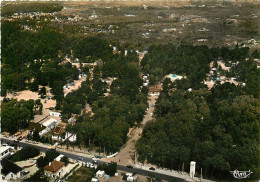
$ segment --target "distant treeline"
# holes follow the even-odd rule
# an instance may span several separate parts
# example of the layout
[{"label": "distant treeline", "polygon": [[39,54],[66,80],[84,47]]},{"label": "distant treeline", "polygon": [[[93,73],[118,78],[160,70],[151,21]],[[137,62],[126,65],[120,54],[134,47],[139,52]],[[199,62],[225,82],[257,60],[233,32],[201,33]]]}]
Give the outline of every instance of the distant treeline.
[{"label": "distant treeline", "polygon": [[50,13],[60,11],[62,10],[63,6],[57,3],[21,3],[17,4],[9,4],[3,7],[2,10],[2,16],[7,16],[11,15],[15,13],[24,13],[35,12],[39,12]]}]

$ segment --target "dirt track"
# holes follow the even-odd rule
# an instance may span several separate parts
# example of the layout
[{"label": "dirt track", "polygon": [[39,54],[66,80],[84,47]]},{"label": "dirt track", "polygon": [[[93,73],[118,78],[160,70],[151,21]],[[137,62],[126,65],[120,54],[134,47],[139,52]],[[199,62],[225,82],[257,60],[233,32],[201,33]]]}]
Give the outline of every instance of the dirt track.
[{"label": "dirt track", "polygon": [[140,128],[136,128],[130,131],[128,135],[129,139],[125,145],[119,152],[115,157],[103,159],[104,161],[109,162],[113,161],[116,162],[121,165],[133,165],[134,161],[135,144],[138,139],[141,138],[141,135],[144,127],[146,123],[152,120],[151,112],[152,114],[154,110],[154,106],[152,107],[151,108],[151,104],[155,104],[156,100],[157,100],[158,96],[150,96],[148,101],[149,105],[148,111],[146,113],[142,122],[141,121],[141,126]]}]

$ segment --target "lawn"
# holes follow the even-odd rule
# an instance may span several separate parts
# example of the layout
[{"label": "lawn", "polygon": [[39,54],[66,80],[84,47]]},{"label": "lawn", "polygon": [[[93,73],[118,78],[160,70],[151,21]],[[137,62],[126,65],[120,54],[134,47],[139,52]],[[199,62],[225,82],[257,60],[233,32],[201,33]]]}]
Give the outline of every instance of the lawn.
[{"label": "lawn", "polygon": [[80,168],[76,171],[73,173],[73,175],[68,178],[68,182],[77,182],[90,181],[93,176],[94,178],[94,171],[91,170],[91,169],[83,167]]}]

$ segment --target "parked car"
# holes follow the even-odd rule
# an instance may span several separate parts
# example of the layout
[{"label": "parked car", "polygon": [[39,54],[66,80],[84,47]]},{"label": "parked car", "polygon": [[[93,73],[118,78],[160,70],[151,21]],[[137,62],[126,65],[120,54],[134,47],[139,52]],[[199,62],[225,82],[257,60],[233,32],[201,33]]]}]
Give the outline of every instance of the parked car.
[{"label": "parked car", "polygon": [[85,160],[81,157],[78,159],[81,161]]},{"label": "parked car", "polygon": [[149,170],[153,170],[154,172],[155,168],[154,167],[150,167]]},{"label": "parked car", "polygon": [[98,159],[94,157],[94,158],[91,159],[96,163],[98,160]]},{"label": "parked car", "polygon": [[28,171],[22,171],[23,176],[24,175],[26,175],[30,172]]}]

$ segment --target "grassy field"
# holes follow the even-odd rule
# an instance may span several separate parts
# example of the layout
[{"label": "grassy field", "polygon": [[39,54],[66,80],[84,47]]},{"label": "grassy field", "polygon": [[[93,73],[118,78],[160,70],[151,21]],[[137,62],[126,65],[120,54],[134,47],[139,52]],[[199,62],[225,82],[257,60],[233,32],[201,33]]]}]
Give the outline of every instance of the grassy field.
[{"label": "grassy field", "polygon": [[94,173],[88,168],[82,167],[80,168],[76,171],[73,173],[73,175],[68,178],[68,182],[80,182],[91,181],[91,179],[94,175]]}]

